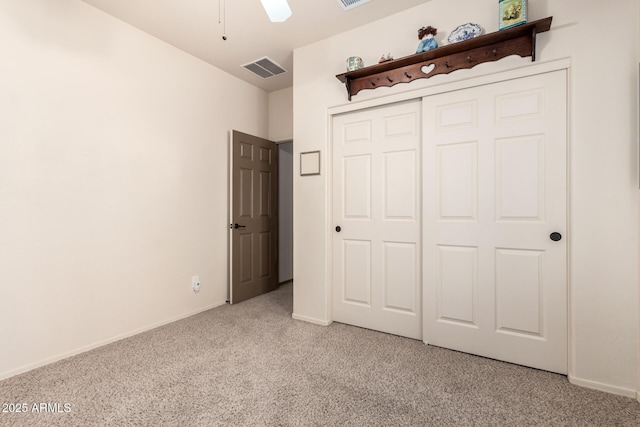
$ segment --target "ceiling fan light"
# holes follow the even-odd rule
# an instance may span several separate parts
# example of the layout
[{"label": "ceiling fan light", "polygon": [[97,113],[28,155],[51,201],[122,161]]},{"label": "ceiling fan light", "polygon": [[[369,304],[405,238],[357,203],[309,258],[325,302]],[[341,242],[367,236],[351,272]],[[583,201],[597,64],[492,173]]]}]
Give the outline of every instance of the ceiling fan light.
[{"label": "ceiling fan light", "polygon": [[273,22],[283,22],[291,16],[292,12],[288,4],[287,0],[260,0],[269,18]]}]

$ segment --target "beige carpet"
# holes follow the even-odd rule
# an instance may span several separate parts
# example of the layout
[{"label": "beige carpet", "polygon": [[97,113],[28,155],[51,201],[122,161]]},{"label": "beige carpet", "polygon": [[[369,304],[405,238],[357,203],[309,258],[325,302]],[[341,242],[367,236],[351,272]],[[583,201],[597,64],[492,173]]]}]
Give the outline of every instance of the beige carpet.
[{"label": "beige carpet", "polygon": [[[634,400],[573,386],[562,376],[428,346],[421,342],[339,324],[323,327],[291,320],[292,285],[287,285],[274,292],[233,306],[224,306],[154,330],[0,382],[0,403],[27,403],[28,413],[0,413],[0,426],[247,426],[286,426],[290,425],[347,426],[640,426],[640,404]],[[34,403],[58,403],[59,413],[31,413]]]}]

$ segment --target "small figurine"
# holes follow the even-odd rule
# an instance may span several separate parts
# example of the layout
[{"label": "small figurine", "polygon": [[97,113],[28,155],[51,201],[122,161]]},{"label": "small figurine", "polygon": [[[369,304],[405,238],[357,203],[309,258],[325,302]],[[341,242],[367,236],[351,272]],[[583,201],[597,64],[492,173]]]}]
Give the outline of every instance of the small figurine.
[{"label": "small figurine", "polygon": [[379,63],[382,63],[387,62],[393,60],[393,56],[389,53],[385,54],[383,54],[379,60],[378,64]]},{"label": "small figurine", "polygon": [[437,42],[434,37],[437,33],[437,29],[431,26],[421,27],[418,31],[418,37],[421,41],[417,48],[416,53],[425,52],[438,47]]}]

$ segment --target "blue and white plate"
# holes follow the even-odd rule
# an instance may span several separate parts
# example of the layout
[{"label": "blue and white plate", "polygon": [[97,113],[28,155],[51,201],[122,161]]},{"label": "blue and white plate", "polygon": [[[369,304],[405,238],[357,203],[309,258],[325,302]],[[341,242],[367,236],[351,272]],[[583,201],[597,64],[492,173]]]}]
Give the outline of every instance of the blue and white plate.
[{"label": "blue and white plate", "polygon": [[447,39],[449,43],[454,43],[470,39],[480,35],[482,33],[482,29],[479,25],[471,23],[467,23],[459,26],[451,32]]}]

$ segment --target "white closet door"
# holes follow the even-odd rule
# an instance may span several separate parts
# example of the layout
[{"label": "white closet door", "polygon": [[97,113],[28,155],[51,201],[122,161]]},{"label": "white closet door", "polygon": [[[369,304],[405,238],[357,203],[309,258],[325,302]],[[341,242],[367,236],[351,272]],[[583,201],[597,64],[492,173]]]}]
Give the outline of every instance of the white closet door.
[{"label": "white closet door", "polygon": [[566,99],[566,71],[557,71],[428,97],[423,100],[424,258],[424,341],[430,344],[560,373],[567,373],[567,214]]},{"label": "white closet door", "polygon": [[420,181],[421,101],[412,101],[335,116],[333,120],[333,255],[333,320],[362,327],[418,339],[422,339],[421,294],[421,247],[420,228],[421,214]]}]

